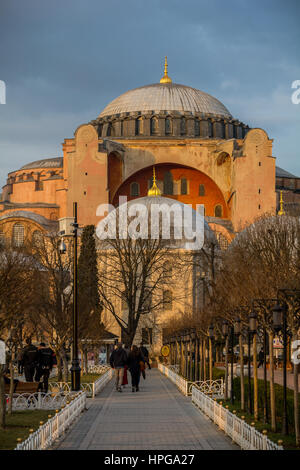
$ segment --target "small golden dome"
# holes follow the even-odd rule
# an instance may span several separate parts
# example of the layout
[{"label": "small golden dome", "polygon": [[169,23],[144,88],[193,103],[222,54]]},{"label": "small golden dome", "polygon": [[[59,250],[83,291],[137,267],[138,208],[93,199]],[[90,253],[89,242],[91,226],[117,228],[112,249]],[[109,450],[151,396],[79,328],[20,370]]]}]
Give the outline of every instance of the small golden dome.
[{"label": "small golden dome", "polygon": [[148,196],[154,197],[155,196],[161,196],[161,192],[159,188],[157,187],[156,182],[155,167],[153,167],[153,183],[152,187],[148,190]]},{"label": "small golden dome", "polygon": [[168,72],[167,56],[165,56],[165,61],[164,72],[164,76],[161,78],[160,83],[172,83],[172,79],[169,77],[167,72]]}]

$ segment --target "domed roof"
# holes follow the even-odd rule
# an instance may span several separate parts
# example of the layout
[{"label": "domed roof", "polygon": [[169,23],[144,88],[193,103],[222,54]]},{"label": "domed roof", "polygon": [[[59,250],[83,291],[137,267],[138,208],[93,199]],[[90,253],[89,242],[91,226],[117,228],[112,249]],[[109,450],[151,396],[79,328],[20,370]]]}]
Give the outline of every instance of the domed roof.
[{"label": "domed roof", "polygon": [[[210,242],[216,243],[216,238],[214,233],[204,218],[204,216],[197,212],[188,205],[176,200],[161,196],[145,196],[127,202],[119,206],[98,223],[96,230],[96,234],[98,238],[97,245],[99,246],[100,240],[104,240],[103,248],[110,249],[110,242],[105,247],[105,240],[111,237],[115,239],[116,235],[113,227],[116,222],[116,229],[121,231],[120,238],[125,239],[129,237],[128,232],[130,232],[130,221],[136,217],[148,220],[146,232],[151,231],[151,238],[157,239],[160,234],[170,248],[197,249],[201,249],[203,244]],[[118,221],[125,218],[127,211],[128,229],[126,225],[119,225]],[[158,216],[160,210],[162,219]],[[168,222],[171,224],[168,229]],[[167,230],[162,233],[161,230]]]},{"label": "domed roof", "polygon": [[106,106],[99,116],[100,117],[109,116],[123,113],[140,112],[142,113],[152,111],[176,111],[181,113],[185,112],[210,114],[227,118],[232,117],[227,108],[218,100],[212,96],[204,92],[191,87],[173,83],[156,83],[131,90],[121,95]]},{"label": "domed roof", "polygon": [[56,158],[51,158],[39,160],[32,162],[29,163],[21,167],[20,170],[25,170],[39,168],[59,168],[63,166],[63,158],[61,157],[54,157]]}]

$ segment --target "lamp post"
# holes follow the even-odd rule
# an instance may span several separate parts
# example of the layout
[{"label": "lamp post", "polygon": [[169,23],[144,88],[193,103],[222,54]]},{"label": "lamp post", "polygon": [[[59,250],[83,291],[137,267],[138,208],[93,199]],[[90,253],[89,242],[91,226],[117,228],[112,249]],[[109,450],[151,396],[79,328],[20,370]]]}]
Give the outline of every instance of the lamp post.
[{"label": "lamp post", "polygon": [[[248,373],[248,381],[249,403],[249,409],[251,415],[253,412],[251,381],[251,336],[255,337],[257,330],[257,318],[256,313],[252,310],[249,317],[249,327],[248,346],[249,350],[248,352],[249,356]],[[255,380],[255,374],[258,371],[255,371],[256,361],[256,340],[253,343],[253,366],[254,388],[254,407],[256,410],[257,404],[257,380]]]},{"label": "lamp post", "polygon": [[239,346],[240,352],[239,350],[240,360],[240,378],[241,398],[241,408],[243,411],[245,407],[244,400],[244,370],[243,349],[243,343],[241,327],[241,321],[239,317],[238,316],[235,320],[234,325],[234,333],[238,338],[239,342]]},{"label": "lamp post", "polygon": [[228,321],[225,320],[222,325],[222,334],[225,339],[225,398],[227,401],[228,397]]},{"label": "lamp post", "polygon": [[73,232],[73,348],[71,373],[72,381],[72,391],[79,391],[81,387],[80,386],[80,374],[81,370],[78,355],[78,263],[77,254],[78,232],[77,209],[77,202],[73,202],[73,209],[74,223],[71,225],[74,227]]},{"label": "lamp post", "polygon": [[286,316],[287,312],[287,307],[286,303],[282,304],[284,305],[276,304],[273,309],[273,326],[276,333],[282,331],[283,337],[283,406],[282,427],[282,431],[284,435],[288,435],[287,405],[287,320]]},{"label": "lamp post", "polygon": [[213,378],[213,349],[214,331],[214,327],[211,323],[208,329],[209,345],[209,378],[212,382]]}]

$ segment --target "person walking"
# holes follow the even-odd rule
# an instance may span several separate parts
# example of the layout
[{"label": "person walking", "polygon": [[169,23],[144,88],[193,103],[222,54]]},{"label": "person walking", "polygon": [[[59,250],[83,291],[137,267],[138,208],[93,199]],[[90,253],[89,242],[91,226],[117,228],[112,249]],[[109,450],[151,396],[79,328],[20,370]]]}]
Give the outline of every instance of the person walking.
[{"label": "person walking", "polygon": [[48,382],[50,374],[54,364],[54,351],[50,347],[46,347],[45,343],[41,342],[38,349],[37,365],[37,369],[35,379],[39,383],[38,390],[47,393],[48,391]]},{"label": "person walking", "polygon": [[23,373],[22,359],[23,355],[23,350],[20,348],[18,348],[17,353],[17,363],[18,375],[22,375]]},{"label": "person walking", "polygon": [[148,365],[148,369],[152,369],[151,368],[149,360],[149,354],[148,349],[144,346],[143,342],[141,342],[140,347],[141,352],[144,357],[145,361],[144,362]]},{"label": "person walking", "polygon": [[37,357],[38,351],[37,347],[32,344],[30,338],[27,338],[26,342],[27,346],[24,349],[22,354],[21,365],[23,372],[24,370],[25,378],[26,382],[33,382],[33,378],[35,373],[37,362]]},{"label": "person walking", "polygon": [[118,392],[122,392],[122,388],[121,387],[123,380],[124,372],[124,368],[127,363],[127,354],[123,347],[122,348],[122,343],[118,343],[116,348],[112,353],[110,357],[110,364],[113,369],[114,369],[115,373],[115,385],[116,389]]},{"label": "person walking", "polygon": [[131,374],[132,388],[132,392],[138,392],[139,390],[139,386],[141,371],[141,365],[144,365],[144,358],[140,350],[137,346],[133,345],[129,354],[127,364],[128,362],[128,368]]},{"label": "person walking", "polygon": [[259,367],[264,365],[264,352],[262,348],[259,352],[258,357],[259,361],[258,366],[259,369]]}]

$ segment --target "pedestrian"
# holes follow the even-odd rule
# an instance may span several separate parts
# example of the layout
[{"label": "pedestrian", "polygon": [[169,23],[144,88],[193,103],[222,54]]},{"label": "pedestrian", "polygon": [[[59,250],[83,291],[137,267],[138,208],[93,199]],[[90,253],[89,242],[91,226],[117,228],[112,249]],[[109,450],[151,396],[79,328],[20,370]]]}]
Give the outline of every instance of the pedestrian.
[{"label": "pedestrian", "polygon": [[111,367],[115,370],[115,383],[116,389],[118,392],[122,392],[122,388],[121,387],[123,380],[124,372],[124,368],[127,363],[127,356],[126,352],[122,346],[122,343],[118,343],[116,349],[114,349],[110,357],[110,363]]},{"label": "pedestrian", "polygon": [[38,349],[37,368],[35,379],[39,383],[38,390],[47,393],[48,391],[48,382],[51,370],[52,370],[54,362],[54,351],[50,347],[46,347],[45,343],[41,342]]},{"label": "pedestrian", "polygon": [[22,375],[23,373],[22,359],[23,355],[23,350],[20,348],[18,348],[17,353],[17,363],[18,375]]},{"label": "pedestrian", "polygon": [[[122,386],[123,387],[125,388],[128,383],[127,370],[128,368],[127,363],[124,367],[124,373],[123,377]],[[125,351],[128,358],[129,351],[130,351],[124,343],[123,345],[123,348]]]},{"label": "pedestrian", "polygon": [[21,363],[22,371],[24,370],[25,378],[26,382],[33,382],[33,379],[35,372],[37,364],[37,355],[38,351],[37,347],[32,344],[31,339],[32,338],[27,338],[26,341],[27,346],[24,349],[22,355]]},{"label": "pedestrian", "polygon": [[258,359],[259,359],[258,368],[261,366],[263,366],[264,362],[264,352],[262,348],[259,352]]},{"label": "pedestrian", "polygon": [[139,390],[139,386],[141,371],[141,367],[142,363],[144,366],[144,358],[140,350],[137,346],[133,345],[129,354],[127,364],[128,362],[128,368],[131,374],[132,386],[132,392],[138,392]]},{"label": "pedestrian", "polygon": [[141,342],[140,347],[141,352],[145,360],[144,362],[148,365],[148,369],[152,369],[151,368],[149,360],[149,354],[148,349],[144,346],[143,342]]}]

